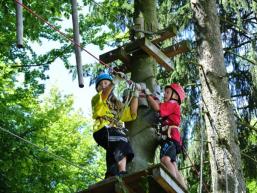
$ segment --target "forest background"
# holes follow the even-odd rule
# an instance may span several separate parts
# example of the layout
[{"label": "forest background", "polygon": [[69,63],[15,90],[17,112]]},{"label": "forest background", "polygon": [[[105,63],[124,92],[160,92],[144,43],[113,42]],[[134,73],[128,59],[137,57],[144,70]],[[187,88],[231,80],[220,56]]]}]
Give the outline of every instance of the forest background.
[{"label": "forest background", "polygon": [[[98,181],[102,180],[105,168],[103,152],[95,143],[92,138],[92,118],[74,107],[74,96],[63,94],[54,87],[47,97],[43,97],[47,80],[54,77],[48,77],[48,70],[56,61],[69,70],[70,76],[76,78],[76,69],[74,63],[69,57],[73,57],[73,44],[68,41],[28,12],[24,10],[24,48],[19,50],[16,46],[15,2],[8,0],[0,2],[0,16],[1,20],[0,37],[0,86],[1,90],[0,99],[0,192],[77,192]],[[256,1],[244,0],[238,2],[226,0],[216,2],[217,10],[220,21],[220,27],[224,58],[231,97],[237,125],[238,142],[240,149],[243,172],[248,192],[255,192],[257,188],[257,124],[256,116],[257,98],[257,65],[256,61],[257,7]],[[161,45],[176,43],[183,39],[189,40],[191,45],[191,51],[172,58],[175,69],[171,74],[166,72],[158,66],[156,79],[161,86],[171,81],[178,81],[184,86],[188,96],[183,108],[183,135],[189,156],[193,161],[193,165],[187,157],[180,156],[179,161],[179,167],[186,178],[191,192],[199,192],[199,176],[195,173],[194,169],[200,170],[200,145],[201,129],[204,125],[201,108],[201,81],[200,83],[196,38],[191,1],[159,0],[156,5],[159,26],[160,30],[171,25],[177,28],[178,34],[175,38]],[[79,4],[81,40],[84,47],[90,44],[98,45],[101,50],[107,47],[116,47],[128,42],[130,37],[129,30],[133,25],[134,1],[112,0],[99,1],[83,0]],[[29,0],[24,2],[27,6],[72,37],[72,28],[65,28],[63,22],[69,20],[71,16],[71,7],[70,2],[57,0],[35,1]],[[97,61],[88,63],[84,60],[83,68],[85,77],[89,77],[92,83],[97,72],[104,69]],[[207,144],[204,144],[205,154],[203,177],[208,189],[211,189],[210,164],[208,153]],[[41,45],[56,42],[56,47],[47,47],[46,53],[40,53],[33,45],[37,44]],[[25,76],[21,82],[20,76]]]}]

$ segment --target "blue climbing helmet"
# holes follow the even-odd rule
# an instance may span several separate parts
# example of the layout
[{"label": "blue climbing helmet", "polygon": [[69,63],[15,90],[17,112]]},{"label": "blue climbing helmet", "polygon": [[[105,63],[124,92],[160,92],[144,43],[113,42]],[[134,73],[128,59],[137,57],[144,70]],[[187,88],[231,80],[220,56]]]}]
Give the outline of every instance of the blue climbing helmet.
[{"label": "blue climbing helmet", "polygon": [[95,84],[95,88],[97,89],[99,83],[103,80],[110,80],[112,83],[113,79],[112,76],[106,73],[103,73],[101,74],[96,77]]}]

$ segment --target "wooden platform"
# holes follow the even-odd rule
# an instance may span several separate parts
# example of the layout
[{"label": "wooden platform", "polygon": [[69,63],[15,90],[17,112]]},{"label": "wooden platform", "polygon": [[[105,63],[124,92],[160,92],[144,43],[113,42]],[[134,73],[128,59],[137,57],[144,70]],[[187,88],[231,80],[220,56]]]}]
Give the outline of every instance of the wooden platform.
[{"label": "wooden platform", "polygon": [[185,40],[171,46],[161,49],[157,47],[155,43],[158,39],[153,40],[151,41],[145,37],[143,37],[143,38],[135,40],[135,41],[128,43],[121,47],[119,47],[115,49],[105,53],[99,56],[99,59],[105,63],[110,63],[116,60],[118,60],[122,61],[125,66],[127,65],[131,65],[131,58],[137,53],[144,52],[151,56],[162,66],[168,71],[174,70],[174,66],[171,62],[170,57],[174,57],[175,55],[180,54],[186,52],[190,50],[190,46],[189,41]]},{"label": "wooden platform", "polygon": [[141,193],[145,192],[150,193],[186,193],[187,191],[182,188],[177,182],[168,172],[164,166],[160,164],[148,168],[145,170],[141,171],[121,177],[112,177],[95,184],[91,186],[86,190],[79,192],[80,193]]}]

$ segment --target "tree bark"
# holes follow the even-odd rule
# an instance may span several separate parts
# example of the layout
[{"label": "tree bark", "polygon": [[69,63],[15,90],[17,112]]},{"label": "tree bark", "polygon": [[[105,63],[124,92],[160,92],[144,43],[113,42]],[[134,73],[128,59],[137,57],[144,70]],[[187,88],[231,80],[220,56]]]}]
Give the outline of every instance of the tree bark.
[{"label": "tree bark", "polygon": [[[157,145],[157,137],[155,133],[155,130],[152,125],[154,124],[154,114],[153,110],[149,107],[139,106],[138,113],[138,118],[133,122],[125,124],[129,131],[129,136],[132,147],[135,154],[135,157],[132,163],[128,165],[128,171],[133,172],[147,168],[149,165],[154,163],[155,152]],[[156,61],[143,52],[132,57],[131,79],[136,82],[144,82],[152,92],[156,86],[155,74],[156,74]],[[157,31],[157,23],[156,4],[156,0],[135,0],[134,5],[135,5],[134,20],[142,13],[144,20],[144,31]]]},{"label": "tree bark", "polygon": [[241,158],[237,134],[237,127],[233,113],[233,109],[228,84],[228,80],[226,74],[226,69],[224,63],[224,57],[222,47],[219,18],[218,18],[215,0],[210,0],[206,1],[202,0],[191,0],[191,6],[194,14],[195,24],[195,29],[197,44],[197,50],[199,55],[200,73],[200,79],[202,87],[202,96],[206,111],[208,112],[205,117],[206,121],[208,140],[210,142],[208,146],[211,166],[212,186],[212,192],[246,192],[245,183],[242,170]]}]

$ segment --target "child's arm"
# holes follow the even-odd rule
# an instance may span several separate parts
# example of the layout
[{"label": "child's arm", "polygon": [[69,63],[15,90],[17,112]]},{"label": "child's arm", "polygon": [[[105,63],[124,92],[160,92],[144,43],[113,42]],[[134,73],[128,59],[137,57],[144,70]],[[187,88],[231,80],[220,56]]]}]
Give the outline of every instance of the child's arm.
[{"label": "child's arm", "polygon": [[130,105],[130,110],[131,116],[134,120],[137,116],[138,104],[139,90],[137,87],[132,93],[132,99]]},{"label": "child's arm", "polygon": [[167,131],[167,134],[168,138],[171,138],[171,131],[172,127],[169,127]]},{"label": "child's arm", "polygon": [[132,98],[129,104],[129,106],[125,105],[123,112],[122,111],[121,121],[126,122],[132,121],[136,119],[137,118],[138,102],[138,96],[139,94],[137,90],[133,92],[132,91],[132,96],[131,96]]},{"label": "child's arm", "polygon": [[131,99],[130,107],[131,115],[132,117],[136,117],[137,116],[138,102],[138,97],[133,96],[132,101]]},{"label": "child's arm", "polygon": [[149,94],[148,93],[150,92],[146,92],[146,97],[150,106],[155,110],[153,111],[159,112],[160,110],[160,106],[158,102]]}]

